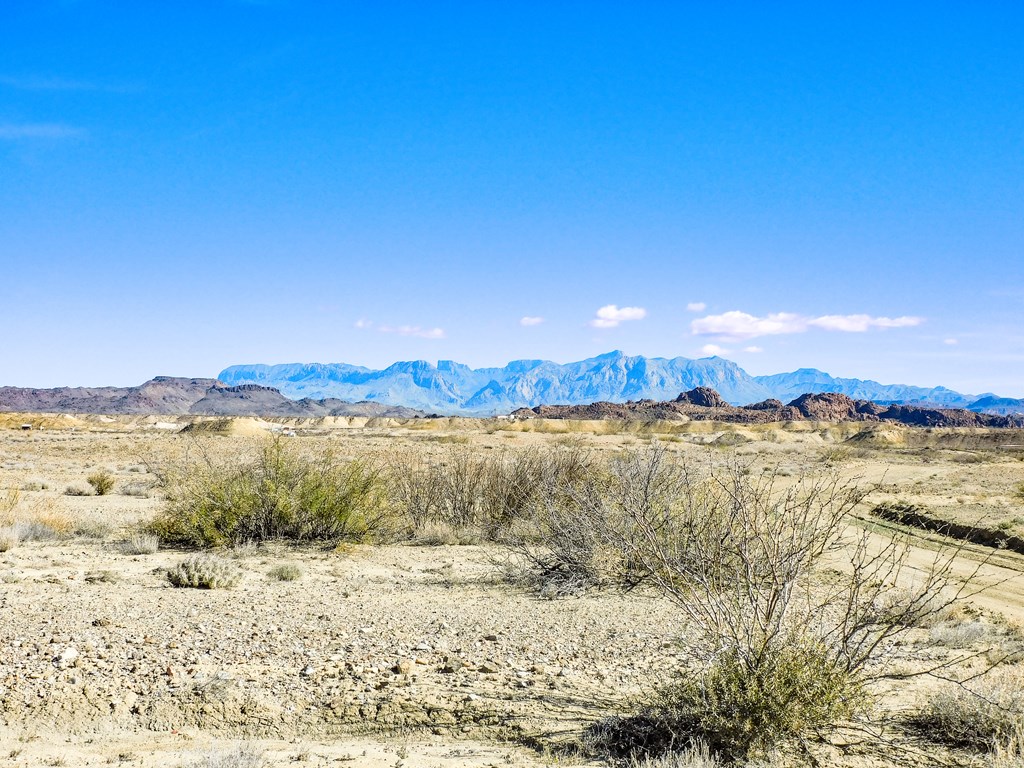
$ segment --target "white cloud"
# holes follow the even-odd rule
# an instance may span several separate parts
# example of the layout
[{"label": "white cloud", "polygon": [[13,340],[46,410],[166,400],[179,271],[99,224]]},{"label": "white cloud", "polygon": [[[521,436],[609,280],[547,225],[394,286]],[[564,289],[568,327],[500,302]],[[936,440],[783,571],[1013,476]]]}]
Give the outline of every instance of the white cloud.
[{"label": "white cloud", "polygon": [[593,327],[598,328],[611,328],[616,327],[621,323],[627,321],[640,320],[646,317],[646,309],[639,307],[624,307],[620,308],[613,304],[601,307],[597,310],[595,318],[591,320],[589,324]]},{"label": "white cloud", "polygon": [[544,322],[544,318],[537,316],[525,316],[520,319],[519,324],[526,327],[539,325]]},{"label": "white cloud", "polygon": [[408,325],[394,326],[383,325],[378,328],[379,332],[409,337],[415,337],[427,339],[441,339],[445,338],[445,333],[443,329],[439,328],[423,328],[419,326],[412,326]]},{"label": "white cloud", "polygon": [[694,312],[701,312],[705,310],[707,305],[703,302],[691,302],[686,305],[687,311]]},{"label": "white cloud", "polygon": [[802,333],[814,327],[830,331],[857,333],[875,329],[910,327],[920,325],[924,320],[918,317],[904,316],[894,318],[869,316],[864,314],[842,315],[826,315],[815,318],[784,312],[759,317],[740,311],[733,310],[719,315],[711,315],[693,320],[690,325],[693,335],[708,335],[735,340],[750,339],[763,336]]},{"label": "white cloud", "polygon": [[715,344],[705,344],[700,350],[702,354],[709,356],[723,355],[729,352],[729,350]]},{"label": "white cloud", "polygon": [[943,340],[943,344],[951,346],[957,345],[960,341],[958,339],[950,337]]},{"label": "white cloud", "polygon": [[921,318],[905,316],[895,318],[881,317],[873,317],[861,314],[853,315],[827,315],[808,321],[809,325],[825,329],[846,332],[864,332],[873,328],[891,328],[910,327],[918,325],[922,322]]},{"label": "white cloud", "polygon": [[0,124],[0,139],[55,139],[76,137],[82,135],[83,130],[62,124],[44,123],[36,123],[34,124]]},{"label": "white cloud", "polygon": [[802,332],[806,330],[807,320],[793,313],[776,313],[761,317],[756,317],[747,313],[736,310],[693,320],[690,325],[694,335],[713,335],[737,339],[744,339],[762,336]]},{"label": "white cloud", "polygon": [[762,347],[754,346],[748,346],[744,348],[743,347],[743,351],[749,353],[759,353],[763,351]]},{"label": "white cloud", "polygon": [[373,322],[369,320],[363,319],[359,319],[354,323],[354,327],[358,329],[368,329],[373,326]]}]

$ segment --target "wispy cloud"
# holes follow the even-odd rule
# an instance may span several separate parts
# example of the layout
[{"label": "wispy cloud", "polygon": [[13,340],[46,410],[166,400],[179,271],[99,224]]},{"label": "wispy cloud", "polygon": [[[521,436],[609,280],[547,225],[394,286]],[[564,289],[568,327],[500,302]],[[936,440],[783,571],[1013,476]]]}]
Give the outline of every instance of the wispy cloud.
[{"label": "wispy cloud", "polygon": [[415,337],[427,339],[445,339],[445,331],[439,327],[429,328],[413,325],[404,325],[394,326],[385,324],[377,325],[371,320],[361,318],[354,323],[354,327],[361,330],[367,330],[376,329],[378,333],[391,334],[408,337]]},{"label": "wispy cloud", "polygon": [[744,347],[742,351],[749,353],[759,353],[763,351],[763,350],[760,346],[750,346]]},{"label": "wispy cloud", "polygon": [[690,325],[693,335],[716,336],[723,339],[742,340],[765,336],[802,333],[814,328],[830,331],[860,333],[875,329],[899,328],[916,326],[924,322],[923,318],[909,316],[891,317],[875,317],[864,314],[838,315],[826,315],[818,317],[810,317],[792,313],[779,312],[761,317],[734,310],[718,315],[711,315],[693,320]]},{"label": "wispy cloud", "polygon": [[0,123],[0,139],[12,140],[29,139],[58,139],[78,137],[84,135],[84,131],[76,127],[53,123],[24,123],[20,124]]},{"label": "wispy cloud", "polygon": [[536,326],[543,323],[545,319],[543,317],[535,316],[523,316],[519,321],[519,325],[526,327]]},{"label": "wispy cloud", "polygon": [[127,93],[141,90],[140,86],[132,84],[108,84],[89,81],[70,79],[54,76],[28,75],[0,75],[0,86],[21,90],[36,91],[88,91],[118,93]]},{"label": "wispy cloud", "polygon": [[624,307],[620,308],[613,304],[601,307],[596,312],[596,317],[589,322],[590,326],[596,328],[611,328],[616,327],[623,322],[628,321],[640,320],[646,317],[646,309],[639,307]]},{"label": "wispy cloud", "polygon": [[383,325],[377,329],[382,333],[395,334],[400,336],[415,337],[427,339],[441,339],[445,338],[445,334],[444,330],[438,327],[430,328],[423,328],[419,326],[412,326],[408,325],[394,326]]},{"label": "wispy cloud", "polygon": [[691,302],[686,305],[687,311],[692,312],[701,312],[705,310],[707,306],[705,302]]},{"label": "wispy cloud", "polygon": [[950,346],[954,346],[959,344],[959,339],[952,337],[943,339],[943,344]]},{"label": "wispy cloud", "polygon": [[702,346],[700,350],[702,354],[710,356],[715,356],[727,354],[730,350],[715,344],[707,344]]}]

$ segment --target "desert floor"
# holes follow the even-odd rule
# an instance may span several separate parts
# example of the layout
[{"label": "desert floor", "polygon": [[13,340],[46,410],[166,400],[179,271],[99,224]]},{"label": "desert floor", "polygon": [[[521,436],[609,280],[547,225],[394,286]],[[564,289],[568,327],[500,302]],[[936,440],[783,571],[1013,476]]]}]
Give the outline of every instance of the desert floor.
[{"label": "desert floor", "polygon": [[[332,549],[272,545],[228,553],[245,574],[234,590],[174,589],[164,571],[190,554],[166,548],[151,554],[126,554],[120,542],[157,513],[163,501],[151,468],[201,446],[226,456],[248,450],[275,428],[295,429],[297,443],[329,442],[343,455],[359,456],[406,448],[436,455],[459,445],[482,451],[579,440],[597,452],[639,448],[655,437],[678,454],[717,460],[736,456],[790,473],[829,467],[858,482],[878,484],[869,504],[897,501],[926,506],[932,512],[1015,531],[1024,521],[1024,502],[1016,492],[1024,477],[1024,453],[1005,437],[865,433],[859,426],[745,429],[703,424],[659,434],[604,425],[522,425],[478,421],[407,424],[345,420],[273,424],[250,419],[210,420],[184,433],[185,419],[11,416],[0,422],[0,497],[19,495],[11,515],[42,521],[68,533],[59,539],[23,541],[0,555],[0,766],[77,765],[174,766],[222,765],[214,760],[241,745],[262,749],[270,765],[463,766],[602,765],[570,751],[589,723],[627,712],[682,665],[676,640],[685,629],[671,603],[652,592],[604,591],[551,600],[505,578],[500,551],[489,545],[357,545]],[[956,572],[980,589],[967,600],[965,616],[980,628],[967,650],[929,641],[927,629],[900,651],[908,668],[1019,641],[1024,618],[1024,556],[972,545],[962,551]],[[919,742],[899,723],[930,694],[934,680],[912,678],[880,690],[878,708],[910,747],[947,760],[951,753]],[[912,563],[926,569],[943,538],[916,532]],[[108,496],[87,495],[86,477],[100,468],[115,474],[115,488]],[[882,765],[900,762],[854,750],[834,764]],[[298,565],[302,578],[287,583],[267,577],[273,565]]]}]

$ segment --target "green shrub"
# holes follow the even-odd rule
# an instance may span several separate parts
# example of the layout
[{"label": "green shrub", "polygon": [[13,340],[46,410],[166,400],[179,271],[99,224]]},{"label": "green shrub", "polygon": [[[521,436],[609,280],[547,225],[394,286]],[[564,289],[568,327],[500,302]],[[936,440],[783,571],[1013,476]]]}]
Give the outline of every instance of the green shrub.
[{"label": "green shrub", "polygon": [[186,546],[209,547],[260,542],[275,539],[330,542],[362,540],[387,534],[390,517],[384,477],[376,465],[367,461],[339,461],[329,449],[307,457],[277,438],[263,445],[254,458],[217,466],[205,460],[166,472],[167,502],[164,511],[150,527],[162,540]]},{"label": "green shrub", "polygon": [[100,470],[87,477],[87,482],[93,489],[96,495],[100,496],[107,495],[113,489],[115,482],[114,477],[107,470]]},{"label": "green shrub", "polygon": [[236,585],[241,577],[241,571],[233,562],[217,557],[207,554],[190,557],[167,570],[167,579],[174,587],[185,588],[212,589],[229,589]]},{"label": "green shrub", "polygon": [[298,566],[293,564],[283,564],[272,567],[268,572],[268,576],[271,580],[288,582],[295,581],[301,578],[302,572]]},{"label": "green shrub", "polygon": [[810,733],[830,728],[836,723],[850,718],[866,706],[867,700],[862,681],[822,646],[799,637],[770,648],[759,657],[744,655],[739,647],[728,650],[708,667],[682,679],[664,690],[654,711],[673,733],[694,735],[706,742],[714,753],[733,761],[762,755],[779,744],[801,738]]}]

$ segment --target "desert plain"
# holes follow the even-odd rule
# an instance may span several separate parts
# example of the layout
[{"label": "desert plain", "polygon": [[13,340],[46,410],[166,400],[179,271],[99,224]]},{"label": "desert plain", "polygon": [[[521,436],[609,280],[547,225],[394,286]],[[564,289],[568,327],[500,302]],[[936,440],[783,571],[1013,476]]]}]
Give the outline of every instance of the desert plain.
[{"label": "desert plain", "polygon": [[[585,733],[598,721],[631,713],[666,680],[685,672],[687,661],[677,640],[688,628],[676,605],[654,589],[597,588],[570,595],[544,594],[529,582],[512,577],[502,547],[471,537],[411,536],[383,543],[297,544],[274,542],[222,550],[241,575],[232,589],[177,589],[166,572],[193,553],[163,544],[148,553],[131,544],[166,505],[159,467],[197,450],[226,458],[247,453],[276,434],[298,446],[330,446],[340,457],[381,457],[400,449],[440,461],[453,450],[484,454],[572,443],[598,455],[643,450],[654,441],[673,456],[711,464],[738,460],[788,476],[828,471],[872,489],[851,523],[884,534],[895,530],[910,540],[909,567],[925,570],[943,548],[959,547],[952,578],[970,582],[956,610],[903,636],[889,661],[908,675],[880,682],[874,693],[872,738],[824,753],[828,765],[991,764],[992,755],[930,740],[912,721],[946,681],[914,671],[948,664],[950,676],[969,674],[997,657],[1014,655],[1024,641],[1024,557],[1009,548],[967,542],[871,517],[870,510],[886,503],[910,505],[938,518],[1013,536],[1024,533],[1024,434],[1010,430],[950,430],[813,423],[742,426],[706,422],[665,426],[599,422],[479,420],[293,419],[4,415],[0,419],[0,512],[41,535],[23,535],[0,554],[0,766],[139,766],[535,766],[612,764],[613,758],[587,750]],[[95,496],[86,479],[102,470],[113,476],[112,490]]]}]

